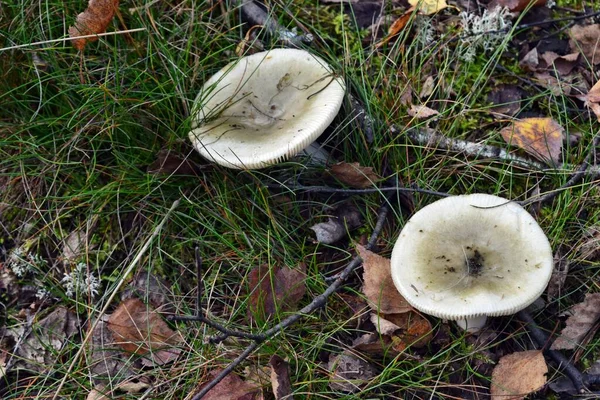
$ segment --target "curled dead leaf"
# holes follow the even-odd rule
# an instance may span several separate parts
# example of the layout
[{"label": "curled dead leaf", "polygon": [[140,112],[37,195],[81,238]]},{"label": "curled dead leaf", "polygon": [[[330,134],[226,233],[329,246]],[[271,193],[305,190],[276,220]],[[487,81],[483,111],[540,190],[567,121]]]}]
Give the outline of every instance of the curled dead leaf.
[{"label": "curled dead leaf", "polygon": [[297,269],[283,268],[276,266],[271,268],[267,265],[262,265],[253,269],[248,276],[248,283],[251,291],[249,297],[248,317],[251,319],[258,319],[263,321],[280,311],[286,311],[293,310],[297,305],[304,295],[306,291],[305,281],[306,277],[306,264],[300,263]]},{"label": "curled dead leaf", "polygon": [[375,48],[380,48],[388,42],[402,31],[409,21],[412,15],[413,9],[411,8],[401,16],[393,22],[388,30],[388,33],[385,38],[384,38],[375,45]]},{"label": "curled dead leaf", "polygon": [[536,350],[512,353],[501,358],[492,373],[492,381],[490,390],[492,400],[507,400],[524,399],[527,395],[540,389],[546,382],[546,375],[548,372],[548,368],[541,351]]},{"label": "curled dead leaf", "polygon": [[583,97],[586,106],[591,109],[596,116],[599,122],[600,120],[600,81],[598,81],[589,91],[587,95]]},{"label": "curled dead leaf", "polygon": [[390,260],[374,253],[357,244],[357,250],[363,261],[364,280],[363,291],[372,309],[385,314],[398,314],[410,311],[413,309],[397,290],[392,280],[391,273]]},{"label": "curled dead leaf", "polygon": [[595,65],[600,64],[600,24],[593,24],[589,25],[574,25],[569,31],[569,38],[570,36],[569,44],[572,51],[576,51],[582,53],[587,59],[591,63]]},{"label": "curled dead leaf", "polygon": [[411,105],[410,109],[407,111],[408,115],[418,119],[423,119],[438,115],[440,114],[439,112],[428,107],[423,105]]},{"label": "curled dead leaf", "polygon": [[[242,380],[238,375],[232,373],[227,375],[216,385],[208,391],[204,397],[205,399],[214,400],[258,400],[263,398],[261,388],[252,382]],[[210,382],[222,372],[222,369],[215,369],[209,373],[204,382],[198,388],[198,392]]]},{"label": "curled dead leaf", "polygon": [[348,235],[349,232],[361,226],[362,222],[361,214],[357,208],[349,203],[344,203],[336,208],[331,216],[327,222],[317,223],[309,228],[315,232],[317,242],[321,243],[332,244]]},{"label": "curled dead leaf", "polygon": [[88,6],[84,12],[79,14],[76,19],[75,25],[69,27],[69,33],[74,47],[79,50],[83,50],[85,46],[88,42],[98,41],[98,37],[84,38],[78,38],[82,36],[104,33],[118,8],[119,4],[119,0],[89,0]]},{"label": "curled dead leaf", "polygon": [[329,387],[334,390],[346,393],[354,393],[360,391],[361,387],[365,385],[372,378],[377,375],[377,371],[375,367],[365,360],[354,354],[344,350],[342,354],[335,356],[331,353],[328,364],[328,368],[332,373],[329,384]]},{"label": "curled dead leaf", "polygon": [[584,301],[576,305],[572,309],[572,315],[566,320],[566,327],[562,330],[560,336],[554,342],[550,348],[554,350],[571,350],[577,348],[583,341],[593,327],[600,318],[600,293],[586,294]]},{"label": "curled dead leaf", "polygon": [[504,140],[508,143],[519,147],[540,160],[555,166],[560,163],[560,155],[563,139],[563,128],[551,118],[527,118],[512,123],[512,125],[501,130],[501,134]]},{"label": "curled dead leaf", "polygon": [[148,355],[150,363],[154,365],[162,365],[178,357],[180,350],[175,347],[182,339],[178,332],[173,331],[160,316],[149,306],[134,297],[121,303],[109,318],[107,327],[112,332],[116,344],[127,352],[142,355]]},{"label": "curled dead leaf", "polygon": [[277,355],[273,355],[269,362],[271,369],[271,373],[270,375],[273,392],[276,400],[280,400],[285,399],[292,400],[291,393],[292,393],[292,389],[289,372],[289,364],[283,359]]},{"label": "curled dead leaf", "polygon": [[348,186],[361,189],[370,187],[381,178],[374,172],[372,167],[363,167],[357,162],[349,163],[341,162],[331,166],[328,172],[337,179]]}]

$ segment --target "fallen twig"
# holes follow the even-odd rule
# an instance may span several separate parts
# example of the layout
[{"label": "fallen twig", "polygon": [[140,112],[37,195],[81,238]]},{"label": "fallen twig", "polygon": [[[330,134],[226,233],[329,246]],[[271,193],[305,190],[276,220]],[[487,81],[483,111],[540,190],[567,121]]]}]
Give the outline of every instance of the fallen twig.
[{"label": "fallen twig", "polygon": [[314,39],[314,38],[311,34],[299,35],[283,27],[276,22],[277,21],[267,14],[264,9],[251,0],[235,0],[234,4],[240,6],[243,16],[247,22],[253,26],[258,25],[263,26],[269,35],[283,42],[288,47],[301,47],[302,44],[306,45],[311,43]]},{"label": "fallen twig", "polygon": [[359,194],[382,193],[386,192],[407,193],[419,193],[442,197],[448,197],[452,196],[451,194],[413,187],[400,187],[396,186],[386,187],[380,187],[361,189],[354,189],[336,188],[325,186],[307,186],[300,184],[293,184],[289,185],[283,184],[265,184],[264,186],[269,189],[285,189],[291,191],[297,191],[319,193],[333,193],[353,195]]},{"label": "fallen twig", "polygon": [[[390,132],[395,135],[405,134],[410,139],[418,144],[436,149],[440,149],[463,153],[469,156],[496,159],[510,162],[522,167],[531,168],[546,172],[550,171],[557,172],[561,172],[572,171],[579,168],[570,164],[562,164],[557,168],[550,168],[546,165],[539,162],[514,155],[501,148],[481,143],[476,143],[454,138],[449,138],[439,133],[432,129],[410,129],[404,130],[396,126],[390,126]],[[584,170],[582,174],[596,176],[600,175],[600,166],[596,165]]]},{"label": "fallen twig", "polygon": [[[341,288],[350,274],[358,267],[362,264],[362,259],[357,255],[353,259],[343,270],[335,281],[331,283],[323,293],[313,299],[311,303],[266,331],[260,334],[252,335],[230,330],[213,322],[209,325],[213,327],[219,326],[218,330],[224,333],[220,338],[224,338],[228,336],[238,337],[252,340],[245,350],[220,373],[197,393],[191,400],[198,400],[202,398],[265,341],[272,339],[285,329],[307,315],[324,306],[331,295]],[[383,228],[389,209],[388,203],[390,199],[386,198],[379,210],[376,224],[366,246],[367,249],[372,249],[375,244],[380,233]],[[194,320],[195,317],[188,317],[184,319],[175,316],[175,320],[187,321]],[[200,301],[198,297],[197,301],[198,305]],[[200,310],[196,313],[200,315]],[[198,262],[196,267],[199,268]],[[200,286],[198,290],[200,293]]]}]

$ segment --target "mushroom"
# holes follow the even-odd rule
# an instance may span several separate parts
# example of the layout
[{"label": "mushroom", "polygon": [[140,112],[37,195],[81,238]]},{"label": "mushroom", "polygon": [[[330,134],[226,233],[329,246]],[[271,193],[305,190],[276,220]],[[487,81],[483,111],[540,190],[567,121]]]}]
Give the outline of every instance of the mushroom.
[{"label": "mushroom", "polygon": [[195,116],[189,137],[202,156],[226,167],[241,169],[251,169],[262,168],[282,161],[308,148],[327,127],[338,113],[345,94],[345,88],[342,81],[322,59],[304,50],[292,49],[275,49],[245,57],[224,67],[205,83],[195,102]]},{"label": "mushroom", "polygon": [[445,319],[456,320],[459,326],[469,331],[476,331],[483,327],[487,316],[498,316],[512,314],[528,306],[540,296],[548,284],[553,268],[553,257],[551,247],[544,233],[532,216],[521,206],[504,198],[485,194],[473,194],[445,198],[429,205],[416,212],[405,225],[393,249],[391,260],[391,273],[396,288],[411,305],[422,312]]}]

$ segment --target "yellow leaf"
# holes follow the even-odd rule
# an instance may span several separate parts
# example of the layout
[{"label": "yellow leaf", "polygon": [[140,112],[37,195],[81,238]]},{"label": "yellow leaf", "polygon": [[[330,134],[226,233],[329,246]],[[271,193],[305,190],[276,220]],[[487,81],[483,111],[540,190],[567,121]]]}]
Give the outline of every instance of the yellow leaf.
[{"label": "yellow leaf", "polygon": [[563,138],[563,128],[551,118],[527,118],[520,121],[513,122],[512,126],[502,129],[500,133],[506,142],[519,147],[540,160],[555,165],[559,164]]},{"label": "yellow leaf", "polygon": [[449,6],[448,5],[445,0],[409,0],[410,5],[417,8],[422,14],[426,15],[430,15],[435,13]]}]

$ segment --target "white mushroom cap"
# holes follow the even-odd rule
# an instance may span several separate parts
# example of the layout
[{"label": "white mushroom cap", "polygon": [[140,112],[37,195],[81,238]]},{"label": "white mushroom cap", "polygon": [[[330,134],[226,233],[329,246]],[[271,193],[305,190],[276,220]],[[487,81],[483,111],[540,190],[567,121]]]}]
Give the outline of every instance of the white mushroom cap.
[{"label": "white mushroom cap", "polygon": [[245,57],[226,66],[206,82],[195,103],[196,116],[189,136],[197,150],[207,159],[230,168],[251,169],[260,168],[283,161],[308,147],[326,128],[338,113],[346,91],[343,83],[322,59],[303,50],[293,49],[276,49]]},{"label": "white mushroom cap", "polygon": [[461,320],[469,327],[477,328],[485,320],[480,317],[512,314],[526,307],[538,298],[546,288],[553,269],[553,259],[551,247],[544,233],[532,216],[518,204],[499,197],[485,194],[474,194],[445,198],[428,205],[413,215],[403,228],[393,250],[391,261],[392,277],[397,289],[413,307],[428,314],[446,319]]}]

